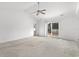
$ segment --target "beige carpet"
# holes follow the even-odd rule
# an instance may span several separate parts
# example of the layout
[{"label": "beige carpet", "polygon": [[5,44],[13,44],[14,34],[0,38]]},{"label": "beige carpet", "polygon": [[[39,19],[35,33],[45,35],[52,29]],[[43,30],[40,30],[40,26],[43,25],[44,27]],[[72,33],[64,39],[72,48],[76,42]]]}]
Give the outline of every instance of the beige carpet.
[{"label": "beige carpet", "polygon": [[55,38],[49,37],[30,37],[32,38],[27,38],[14,41],[1,44],[0,45],[0,56],[5,57],[69,57],[74,56],[72,57],[76,56],[79,56],[79,49],[77,45],[74,41],[69,41]]}]

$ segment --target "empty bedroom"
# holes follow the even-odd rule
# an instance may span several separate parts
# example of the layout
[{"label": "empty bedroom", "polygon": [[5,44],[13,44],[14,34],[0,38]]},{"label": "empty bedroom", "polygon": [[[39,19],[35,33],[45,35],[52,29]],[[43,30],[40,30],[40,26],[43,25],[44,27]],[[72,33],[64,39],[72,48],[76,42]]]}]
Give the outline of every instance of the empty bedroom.
[{"label": "empty bedroom", "polygon": [[79,57],[79,2],[0,2],[0,57]]}]

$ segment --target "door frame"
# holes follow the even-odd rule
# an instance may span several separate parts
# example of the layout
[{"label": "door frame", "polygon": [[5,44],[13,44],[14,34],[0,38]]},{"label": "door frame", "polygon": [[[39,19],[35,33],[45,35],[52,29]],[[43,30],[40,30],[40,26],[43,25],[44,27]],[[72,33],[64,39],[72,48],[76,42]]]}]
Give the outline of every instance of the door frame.
[{"label": "door frame", "polygon": [[[59,22],[48,22],[47,25],[47,33],[46,31],[47,35],[48,36],[49,36],[48,33],[48,24],[51,23],[51,33],[53,29],[52,28],[52,23],[58,23],[58,28],[59,26]],[[58,30],[58,35],[56,36],[59,36],[59,27]],[[52,36],[53,36],[52,32],[51,35]]]}]

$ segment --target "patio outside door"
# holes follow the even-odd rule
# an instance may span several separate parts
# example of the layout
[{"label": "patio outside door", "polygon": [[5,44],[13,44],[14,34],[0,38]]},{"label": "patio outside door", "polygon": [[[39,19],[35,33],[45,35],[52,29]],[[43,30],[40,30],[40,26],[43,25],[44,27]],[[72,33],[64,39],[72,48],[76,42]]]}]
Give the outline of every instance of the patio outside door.
[{"label": "patio outside door", "polygon": [[58,36],[59,24],[60,23],[49,23],[48,26],[48,36],[57,37]]}]

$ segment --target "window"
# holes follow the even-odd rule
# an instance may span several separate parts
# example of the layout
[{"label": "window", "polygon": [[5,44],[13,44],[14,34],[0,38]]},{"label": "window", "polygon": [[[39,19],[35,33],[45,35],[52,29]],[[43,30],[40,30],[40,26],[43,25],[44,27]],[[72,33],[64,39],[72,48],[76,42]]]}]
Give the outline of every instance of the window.
[{"label": "window", "polygon": [[58,29],[59,25],[58,27],[58,23],[52,23],[52,29]]}]

